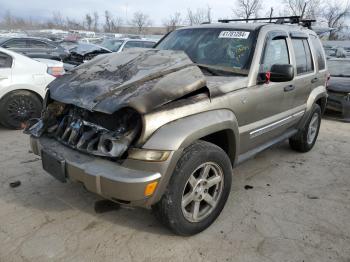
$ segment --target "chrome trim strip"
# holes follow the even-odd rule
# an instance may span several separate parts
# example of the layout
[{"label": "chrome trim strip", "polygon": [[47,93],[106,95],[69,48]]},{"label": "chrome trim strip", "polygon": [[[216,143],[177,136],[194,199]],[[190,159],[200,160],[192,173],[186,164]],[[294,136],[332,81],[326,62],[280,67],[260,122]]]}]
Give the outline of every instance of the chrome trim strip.
[{"label": "chrome trim strip", "polygon": [[250,139],[254,138],[260,135],[264,134],[284,125],[294,120],[299,117],[300,117],[304,114],[305,110],[303,110],[287,117],[272,123],[268,125],[257,129],[251,132],[250,133]]}]

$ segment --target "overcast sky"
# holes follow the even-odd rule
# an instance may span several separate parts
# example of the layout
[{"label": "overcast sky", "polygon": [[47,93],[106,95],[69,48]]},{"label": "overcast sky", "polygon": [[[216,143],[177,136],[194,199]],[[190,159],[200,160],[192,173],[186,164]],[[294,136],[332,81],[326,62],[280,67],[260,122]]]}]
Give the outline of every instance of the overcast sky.
[{"label": "overcast sky", "polygon": [[[68,16],[77,19],[82,19],[86,13],[97,11],[100,15],[102,21],[103,11],[108,10],[116,16],[123,18],[124,20],[131,19],[133,13],[137,11],[143,12],[149,15],[154,25],[161,25],[163,19],[177,11],[185,14],[188,8],[193,9],[211,7],[212,13],[214,19],[232,17],[235,1],[233,0],[163,0],[78,0],[0,0],[0,13],[1,17],[8,9],[14,15],[22,17],[31,17],[36,20],[45,20],[50,17],[54,11],[60,11],[63,16]],[[281,4],[282,0],[264,0],[264,6],[265,10],[261,11],[261,15],[265,15],[270,7],[274,6],[275,10],[282,10]]]}]

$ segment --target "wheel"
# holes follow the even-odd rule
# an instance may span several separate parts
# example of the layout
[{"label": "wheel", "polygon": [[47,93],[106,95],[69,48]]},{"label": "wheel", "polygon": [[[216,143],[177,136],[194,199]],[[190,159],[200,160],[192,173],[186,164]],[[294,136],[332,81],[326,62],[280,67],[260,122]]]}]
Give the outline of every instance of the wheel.
[{"label": "wheel", "polygon": [[175,233],[181,235],[193,235],[202,231],[211,225],[220,214],[226,202],[230,192],[232,177],[232,168],[230,160],[224,151],[219,147],[213,144],[203,141],[198,141],[186,148],[176,166],[165,193],[159,202],[152,207],[158,219]]},{"label": "wheel", "polygon": [[316,104],[314,104],[309,118],[306,124],[304,129],[300,131],[297,135],[289,139],[289,143],[292,149],[297,151],[300,152],[306,152],[310,151],[313,147],[317,139],[320,127],[321,121],[321,116],[322,114],[320,106]]},{"label": "wheel", "polygon": [[20,129],[24,128],[25,122],[32,118],[40,117],[42,106],[40,99],[34,94],[28,91],[24,90],[20,90],[18,91],[14,91],[6,95],[1,99],[0,104],[0,121],[2,125],[8,128],[15,129]]}]

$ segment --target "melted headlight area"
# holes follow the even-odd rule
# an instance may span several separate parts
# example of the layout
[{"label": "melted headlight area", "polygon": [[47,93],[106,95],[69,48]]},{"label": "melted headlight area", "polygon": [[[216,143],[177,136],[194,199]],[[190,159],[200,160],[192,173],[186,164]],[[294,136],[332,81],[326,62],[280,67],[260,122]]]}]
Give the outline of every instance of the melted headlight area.
[{"label": "melted headlight area", "polygon": [[113,114],[106,114],[97,112],[93,112],[71,105],[67,105],[57,102],[51,102],[42,113],[42,118],[38,120],[34,123],[30,123],[25,132],[37,137],[44,135],[51,137],[70,147],[89,154],[113,158],[120,158],[127,150],[140,133],[141,129],[141,117],[136,111],[130,108],[124,108]]}]

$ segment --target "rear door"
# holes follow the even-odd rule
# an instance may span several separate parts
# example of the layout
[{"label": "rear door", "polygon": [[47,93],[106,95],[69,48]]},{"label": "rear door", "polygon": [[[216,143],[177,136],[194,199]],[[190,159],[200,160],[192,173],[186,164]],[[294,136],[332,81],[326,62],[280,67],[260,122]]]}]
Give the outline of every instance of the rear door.
[{"label": "rear door", "polygon": [[295,90],[287,93],[288,99],[288,106],[295,111],[300,111],[300,108],[306,108],[306,104],[307,100],[312,88],[318,80],[315,68],[315,65],[311,50],[309,39],[307,34],[301,33],[295,33],[291,32],[291,45],[293,49],[295,65]]},{"label": "rear door", "polygon": [[326,67],[326,63],[325,54],[321,43],[319,39],[316,35],[310,35],[310,42],[313,48],[312,49],[316,67],[317,75],[311,88],[315,88],[319,86],[324,86],[328,75]]},{"label": "rear door", "polygon": [[30,49],[30,57],[35,58],[44,58],[51,59],[53,56],[52,52],[53,52],[52,48],[46,43],[42,41],[34,39],[29,39],[27,42],[28,49]]}]

